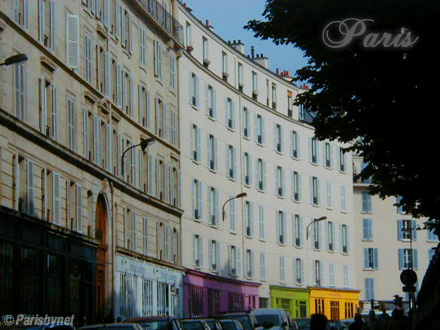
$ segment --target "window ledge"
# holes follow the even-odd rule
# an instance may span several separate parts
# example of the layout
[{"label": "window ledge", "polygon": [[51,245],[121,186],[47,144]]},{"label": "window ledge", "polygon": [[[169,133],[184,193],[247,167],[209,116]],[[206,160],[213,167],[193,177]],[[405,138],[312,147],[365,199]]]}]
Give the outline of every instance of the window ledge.
[{"label": "window ledge", "polygon": [[191,108],[192,108],[197,111],[201,110],[200,109],[190,102],[189,105],[190,103]]}]

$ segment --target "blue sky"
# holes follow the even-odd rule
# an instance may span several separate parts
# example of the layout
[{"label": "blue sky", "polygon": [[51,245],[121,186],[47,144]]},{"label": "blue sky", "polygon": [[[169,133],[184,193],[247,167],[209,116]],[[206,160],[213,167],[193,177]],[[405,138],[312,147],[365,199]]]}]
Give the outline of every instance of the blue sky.
[{"label": "blue sky", "polygon": [[265,0],[182,0],[193,10],[193,14],[203,22],[208,18],[216,33],[225,40],[241,40],[245,45],[245,50],[246,54],[250,54],[251,45],[255,47],[255,52],[258,54],[262,53],[269,58],[269,65],[271,70],[274,71],[278,68],[282,71],[287,69],[292,77],[296,70],[306,65],[307,61],[303,56],[302,52],[290,45],[286,46],[277,46],[270,40],[263,41],[254,37],[252,32],[242,28],[250,19],[261,19],[265,6]]}]

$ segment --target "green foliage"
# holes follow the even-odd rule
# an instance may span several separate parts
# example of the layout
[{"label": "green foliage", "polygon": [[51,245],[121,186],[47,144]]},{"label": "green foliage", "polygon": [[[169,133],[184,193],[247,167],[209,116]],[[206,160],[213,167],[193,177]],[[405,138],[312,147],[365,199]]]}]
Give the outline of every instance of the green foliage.
[{"label": "green foliage", "polygon": [[[312,88],[295,99],[297,104],[304,104],[314,116],[313,125],[316,129],[316,136],[320,139],[332,139],[353,143],[351,150],[359,154],[369,164],[361,174],[363,178],[372,177],[371,192],[383,198],[398,195],[402,197],[400,205],[415,217],[429,217],[428,227],[437,227],[437,233],[440,234],[439,224],[434,219],[440,219],[440,171],[437,160],[439,136],[439,125],[435,113],[438,108],[438,97],[439,57],[436,48],[439,39],[437,23],[440,16],[440,3],[436,0],[429,1],[411,0],[267,0],[263,21],[253,20],[245,27],[254,31],[256,37],[273,40],[276,44],[290,44],[301,49],[309,59],[308,65],[297,71],[296,81],[306,81]],[[374,23],[369,23],[366,33],[384,33],[399,34],[402,28],[407,28],[414,39],[418,37],[417,42],[410,48],[379,47],[368,48],[363,45],[363,37],[355,39],[342,49],[330,49],[322,40],[323,29],[331,22],[347,18],[374,19]]]}]

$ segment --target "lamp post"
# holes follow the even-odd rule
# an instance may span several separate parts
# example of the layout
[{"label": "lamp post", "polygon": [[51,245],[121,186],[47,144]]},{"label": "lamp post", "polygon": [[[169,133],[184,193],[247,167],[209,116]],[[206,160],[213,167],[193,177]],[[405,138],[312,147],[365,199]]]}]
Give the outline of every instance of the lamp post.
[{"label": "lamp post", "polygon": [[16,64],[27,61],[28,59],[28,57],[24,54],[20,53],[20,54],[13,55],[5,59],[6,60],[2,63],[0,63],[0,66],[6,66],[14,64]]},{"label": "lamp post", "polygon": [[124,163],[124,157],[127,152],[133,148],[140,146],[143,152],[149,145],[150,145],[154,144],[156,140],[153,138],[150,138],[146,139],[141,139],[141,141],[139,144],[128,147],[123,153],[121,157],[122,175],[123,179],[125,174],[124,172],[125,168]]},{"label": "lamp post", "polygon": [[234,197],[227,199],[223,205],[222,210],[222,221],[224,221],[226,217],[225,208],[226,204],[231,201],[235,199],[242,198],[246,197],[247,195],[248,194],[244,192],[239,194]]},{"label": "lamp post", "polygon": [[306,238],[308,241],[309,233],[309,227],[313,224],[318,222],[327,220],[327,217],[326,216],[322,216],[322,217],[314,219],[313,221],[309,223],[309,224],[306,228]]}]

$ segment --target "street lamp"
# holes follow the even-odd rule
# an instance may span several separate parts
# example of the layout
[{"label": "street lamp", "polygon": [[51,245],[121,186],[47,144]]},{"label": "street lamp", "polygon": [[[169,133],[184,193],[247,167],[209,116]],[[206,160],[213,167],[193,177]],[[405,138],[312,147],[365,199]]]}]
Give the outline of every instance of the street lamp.
[{"label": "street lamp", "polygon": [[125,168],[124,163],[124,157],[127,152],[133,148],[136,147],[140,146],[143,152],[149,145],[150,145],[154,144],[156,140],[153,138],[149,138],[147,139],[141,139],[141,141],[139,144],[128,147],[123,153],[121,157],[122,173],[122,175],[123,179],[125,174],[124,171]]},{"label": "street lamp", "polygon": [[244,192],[239,194],[234,197],[230,198],[227,200],[226,201],[223,205],[222,210],[222,220],[224,221],[226,216],[225,211],[225,205],[229,202],[235,199],[242,198],[246,197],[247,195],[248,194]]},{"label": "street lamp", "polygon": [[0,63],[0,66],[6,66],[14,64],[16,64],[27,61],[28,59],[28,57],[24,54],[20,53],[9,57],[2,63]]},{"label": "street lamp", "polygon": [[309,224],[306,228],[306,238],[308,241],[309,233],[309,227],[313,224],[318,222],[327,220],[327,217],[326,216],[322,216],[322,217],[315,219],[310,223]]}]

